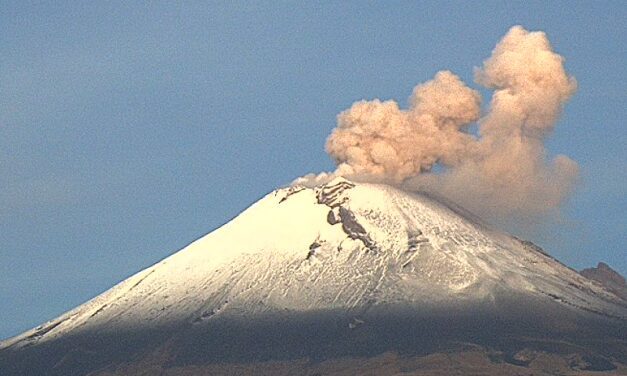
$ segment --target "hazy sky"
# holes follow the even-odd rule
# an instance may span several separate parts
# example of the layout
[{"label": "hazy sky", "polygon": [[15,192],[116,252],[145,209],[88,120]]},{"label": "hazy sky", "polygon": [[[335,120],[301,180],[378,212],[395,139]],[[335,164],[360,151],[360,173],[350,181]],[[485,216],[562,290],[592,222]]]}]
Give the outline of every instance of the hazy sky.
[{"label": "hazy sky", "polygon": [[624,2],[529,2],[515,4],[458,2],[302,3],[233,4],[229,3],[146,4],[96,3],[25,5],[23,1],[0,3],[0,327],[0,338],[11,336],[61,314],[223,224],[266,193],[306,173],[334,169],[323,148],[338,113],[362,98],[396,99],[404,105],[413,87],[443,69],[452,70],[474,89],[473,69],[490,56],[491,50],[513,24],[546,32],[556,51],[565,57],[567,70],[580,84],[548,144],[551,154],[564,153],[578,162],[583,170],[578,188],[565,208],[561,225],[551,225],[532,239],[568,265],[578,269],[604,261],[627,274],[627,133],[624,120],[627,116],[626,62],[627,8]]}]

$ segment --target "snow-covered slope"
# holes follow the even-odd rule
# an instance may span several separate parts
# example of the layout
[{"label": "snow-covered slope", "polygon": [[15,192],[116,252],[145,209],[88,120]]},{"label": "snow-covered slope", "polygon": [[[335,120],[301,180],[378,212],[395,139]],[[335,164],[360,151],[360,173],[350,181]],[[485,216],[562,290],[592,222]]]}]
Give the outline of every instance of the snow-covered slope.
[{"label": "snow-covered slope", "polygon": [[356,183],[340,178],[316,187],[293,186],[272,192],[228,223],[158,263],[134,275],[103,294],[52,321],[0,343],[0,375],[76,375],[145,374],[146,370],[183,370],[191,366],[191,374],[202,372],[195,367],[274,360],[313,359],[338,359],[348,356],[369,357],[389,351],[416,355],[456,349],[462,344],[480,347],[487,358],[510,359],[519,366],[518,353],[548,352],[562,359],[587,359],[589,369],[612,369],[613,364],[627,364],[627,302],[552,258],[532,244],[490,229],[431,198],[401,191],[386,185]]},{"label": "snow-covered slope", "polygon": [[296,186],[273,191],[230,222],[169,257],[129,278],[103,294],[56,319],[0,344],[0,348],[21,348],[84,332],[106,332],[155,328],[179,322],[196,323],[227,316],[263,314],[275,312],[303,312],[337,309],[367,310],[387,306],[430,307],[452,305],[469,301],[490,303],[497,293],[513,293],[534,296],[583,313],[625,320],[625,303],[599,286],[545,254],[532,244],[489,229],[426,197],[401,191],[386,185],[358,184],[342,179],[337,179],[314,189]]}]

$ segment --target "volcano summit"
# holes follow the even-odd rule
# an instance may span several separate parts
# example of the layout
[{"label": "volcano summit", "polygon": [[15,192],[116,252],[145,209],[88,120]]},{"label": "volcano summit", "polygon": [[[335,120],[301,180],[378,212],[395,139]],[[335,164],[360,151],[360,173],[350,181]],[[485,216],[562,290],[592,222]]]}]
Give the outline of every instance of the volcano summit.
[{"label": "volcano summit", "polygon": [[546,254],[533,244],[491,229],[459,211],[427,196],[402,191],[387,185],[359,183],[340,178],[311,188],[297,185],[273,191],[227,224],[68,313],[16,337],[0,343],[0,375],[223,374],[369,374],[432,374],[458,372],[481,374],[575,374],[587,370],[623,372],[627,361],[627,302]]}]

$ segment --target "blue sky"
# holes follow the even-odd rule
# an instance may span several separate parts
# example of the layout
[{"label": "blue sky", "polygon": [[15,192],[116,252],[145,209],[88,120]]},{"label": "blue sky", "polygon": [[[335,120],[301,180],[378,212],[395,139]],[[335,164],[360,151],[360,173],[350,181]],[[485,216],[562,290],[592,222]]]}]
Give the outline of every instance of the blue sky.
[{"label": "blue sky", "polygon": [[210,3],[103,3],[28,4],[24,2],[0,2],[0,293],[0,338],[12,336],[74,307],[224,223],[272,189],[306,173],[334,169],[323,148],[338,113],[362,98],[396,99],[404,104],[413,87],[443,69],[452,70],[473,87],[472,74],[510,27],[518,23],[530,30],[545,30],[556,51],[566,58],[566,68],[580,84],[548,144],[551,154],[564,153],[579,162],[583,171],[577,190],[564,209],[562,221],[531,238],[568,265],[578,269],[605,261],[626,275],[627,182],[626,65],[627,6],[622,2],[482,2],[434,2],[328,3]]}]

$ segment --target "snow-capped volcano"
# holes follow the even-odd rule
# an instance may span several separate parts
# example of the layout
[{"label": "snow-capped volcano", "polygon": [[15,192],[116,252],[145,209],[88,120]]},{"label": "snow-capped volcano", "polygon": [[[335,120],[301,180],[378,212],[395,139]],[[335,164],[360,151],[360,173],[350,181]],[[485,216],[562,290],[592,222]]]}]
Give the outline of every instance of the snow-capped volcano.
[{"label": "snow-capped volcano", "polygon": [[[619,336],[626,334],[627,302],[547,255],[535,245],[490,229],[429,197],[408,193],[386,185],[356,183],[340,178],[318,187],[291,186],[270,193],[228,223],[158,263],[134,275],[103,294],[52,321],[0,343],[0,374],[29,374],[29,368],[56,374],[93,371],[135,361],[167,348],[167,364],[192,364],[248,358],[273,359],[278,354],[313,357],[325,354],[325,339],[338,355],[352,354],[350,349],[367,348],[373,352],[396,349],[397,343],[412,344],[416,341],[400,338],[385,321],[401,323],[404,319],[425,323],[444,318],[454,329],[462,321],[475,326],[473,320],[483,316],[500,318],[495,328],[507,328],[519,319],[524,327],[507,329],[507,335],[533,335],[548,328],[565,333],[587,333],[592,328]],[[395,333],[391,340],[370,333]],[[496,331],[483,319],[484,331]],[[290,339],[299,350],[281,351],[290,347]],[[302,338],[292,333],[300,331],[308,334]],[[261,351],[254,343],[266,346]],[[377,349],[367,344],[377,342]]]}]

